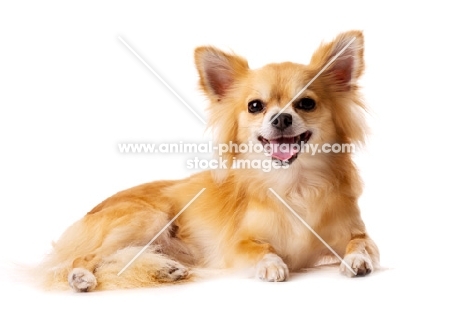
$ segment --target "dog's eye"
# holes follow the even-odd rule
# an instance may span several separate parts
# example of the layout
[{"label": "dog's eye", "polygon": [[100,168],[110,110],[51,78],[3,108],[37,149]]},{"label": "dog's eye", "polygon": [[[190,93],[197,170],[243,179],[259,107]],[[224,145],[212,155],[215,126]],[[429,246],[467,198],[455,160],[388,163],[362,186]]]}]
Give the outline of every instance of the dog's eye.
[{"label": "dog's eye", "polygon": [[257,113],[261,112],[264,108],[264,105],[262,101],[258,100],[253,100],[248,103],[248,109],[249,113]]},{"label": "dog's eye", "polygon": [[306,97],[299,100],[296,105],[296,108],[299,109],[307,111],[313,110],[316,106],[316,104],[315,100]]}]

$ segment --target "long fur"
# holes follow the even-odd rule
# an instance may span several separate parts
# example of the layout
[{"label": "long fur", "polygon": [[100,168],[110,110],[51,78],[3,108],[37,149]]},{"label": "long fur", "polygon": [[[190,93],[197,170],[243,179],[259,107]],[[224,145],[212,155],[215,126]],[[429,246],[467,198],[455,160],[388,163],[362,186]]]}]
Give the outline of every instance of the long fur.
[{"label": "long fur", "polygon": [[[378,266],[379,254],[377,247],[367,234],[361,218],[357,202],[362,190],[360,179],[350,153],[323,153],[314,155],[302,154],[286,169],[281,168],[267,172],[257,169],[229,169],[203,172],[179,181],[158,181],[138,186],[118,193],[99,204],[64,233],[39,268],[41,284],[47,288],[60,288],[68,283],[75,291],[152,286],[189,279],[194,274],[189,271],[198,268],[241,269],[254,268],[258,277],[270,281],[285,281],[290,272],[313,266],[333,254],[270,192],[270,187],[287,202],[344,260],[340,271],[349,276],[368,274]],[[247,143],[266,127],[265,118],[286,105],[295,93],[320,71],[323,66],[354,38],[348,48],[309,87],[303,94],[316,100],[317,106],[313,112],[300,111],[291,106],[288,110],[301,125],[311,130],[313,143],[345,143],[364,144],[366,128],[363,118],[364,105],[361,101],[357,81],[364,69],[362,32],[350,31],[339,35],[334,41],[321,45],[307,65],[289,63],[271,64],[256,70],[250,69],[246,60],[236,55],[223,52],[213,47],[200,47],[195,52],[195,59],[200,78],[200,86],[210,100],[209,113],[209,125],[213,130],[216,143]],[[176,220],[122,275],[116,276],[120,269],[203,188],[207,188]],[[257,155],[228,152],[222,156],[231,164],[236,159],[266,159],[265,155]],[[265,112],[258,114],[247,113],[247,102],[258,98],[266,103]]]}]

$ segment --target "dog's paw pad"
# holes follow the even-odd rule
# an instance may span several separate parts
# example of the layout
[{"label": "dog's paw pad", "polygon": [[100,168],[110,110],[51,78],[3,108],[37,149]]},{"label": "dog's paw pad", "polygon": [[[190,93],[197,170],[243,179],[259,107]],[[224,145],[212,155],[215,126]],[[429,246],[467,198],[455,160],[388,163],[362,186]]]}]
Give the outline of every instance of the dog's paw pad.
[{"label": "dog's paw pad", "polygon": [[274,254],[266,254],[261,261],[257,264],[256,269],[256,276],[260,279],[265,281],[274,282],[281,282],[287,280],[289,276],[289,272],[288,268],[281,258]]},{"label": "dog's paw pad", "polygon": [[189,276],[189,271],[186,267],[179,263],[171,260],[170,262],[166,263],[163,267],[160,272],[160,277],[161,277],[170,281],[175,281],[187,278],[188,274]]},{"label": "dog's paw pad", "polygon": [[72,289],[78,292],[87,292],[91,291],[95,289],[97,285],[97,281],[95,276],[89,271],[83,268],[75,268],[68,274],[68,282]]},{"label": "dog's paw pad", "polygon": [[340,272],[349,277],[364,276],[370,273],[374,270],[370,256],[366,254],[349,254],[344,257],[343,261],[340,266]]}]

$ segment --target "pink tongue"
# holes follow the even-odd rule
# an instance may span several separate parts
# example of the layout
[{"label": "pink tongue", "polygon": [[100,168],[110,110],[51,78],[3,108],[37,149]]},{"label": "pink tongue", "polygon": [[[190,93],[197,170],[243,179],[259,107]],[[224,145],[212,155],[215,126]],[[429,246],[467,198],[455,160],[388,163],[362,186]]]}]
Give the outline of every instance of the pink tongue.
[{"label": "pink tongue", "polygon": [[274,139],[270,140],[270,146],[272,149],[272,157],[278,159],[282,161],[287,160],[293,157],[298,151],[290,144],[294,144],[296,138],[292,137],[282,137],[278,139]]}]

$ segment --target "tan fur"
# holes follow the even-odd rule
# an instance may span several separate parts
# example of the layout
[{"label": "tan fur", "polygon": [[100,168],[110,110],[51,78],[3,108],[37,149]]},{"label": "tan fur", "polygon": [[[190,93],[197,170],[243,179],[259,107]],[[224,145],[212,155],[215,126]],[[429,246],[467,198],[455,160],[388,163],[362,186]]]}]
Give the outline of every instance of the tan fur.
[{"label": "tan fur", "polygon": [[[159,181],[138,186],[118,193],[104,201],[68,229],[56,243],[52,252],[41,266],[45,287],[57,287],[67,282],[77,291],[87,291],[95,289],[141,287],[187,279],[190,275],[188,270],[195,267],[240,269],[256,267],[258,277],[271,281],[287,280],[289,270],[295,271],[315,265],[332,254],[268,189],[273,188],[358,274],[366,274],[378,265],[379,255],[377,247],[368,236],[361,218],[357,202],[361,192],[361,181],[349,153],[323,154],[301,154],[289,168],[266,172],[256,169],[231,169],[199,173],[180,181]],[[352,31],[339,35],[333,42],[320,46],[307,66],[291,63],[271,64],[256,70],[249,69],[247,61],[238,56],[220,51],[213,47],[201,47],[195,50],[195,59],[200,78],[200,86],[211,102],[209,109],[209,124],[213,129],[216,143],[246,143],[254,139],[267,114],[285,106],[352,37],[356,38],[340,58],[319,76],[301,96],[313,98],[318,103],[314,111],[306,112],[288,108],[306,128],[312,129],[311,142],[320,144],[337,142],[363,144],[366,131],[362,116],[363,104],[360,99],[357,82],[364,69],[362,32]],[[207,188],[176,220],[121,276],[116,276],[120,269],[203,188]],[[247,113],[247,102],[260,98],[266,105],[265,111],[258,114]],[[231,163],[235,159],[265,159],[264,155],[242,154],[233,152],[222,155]],[[341,271],[348,276],[354,276],[342,263]]]}]

